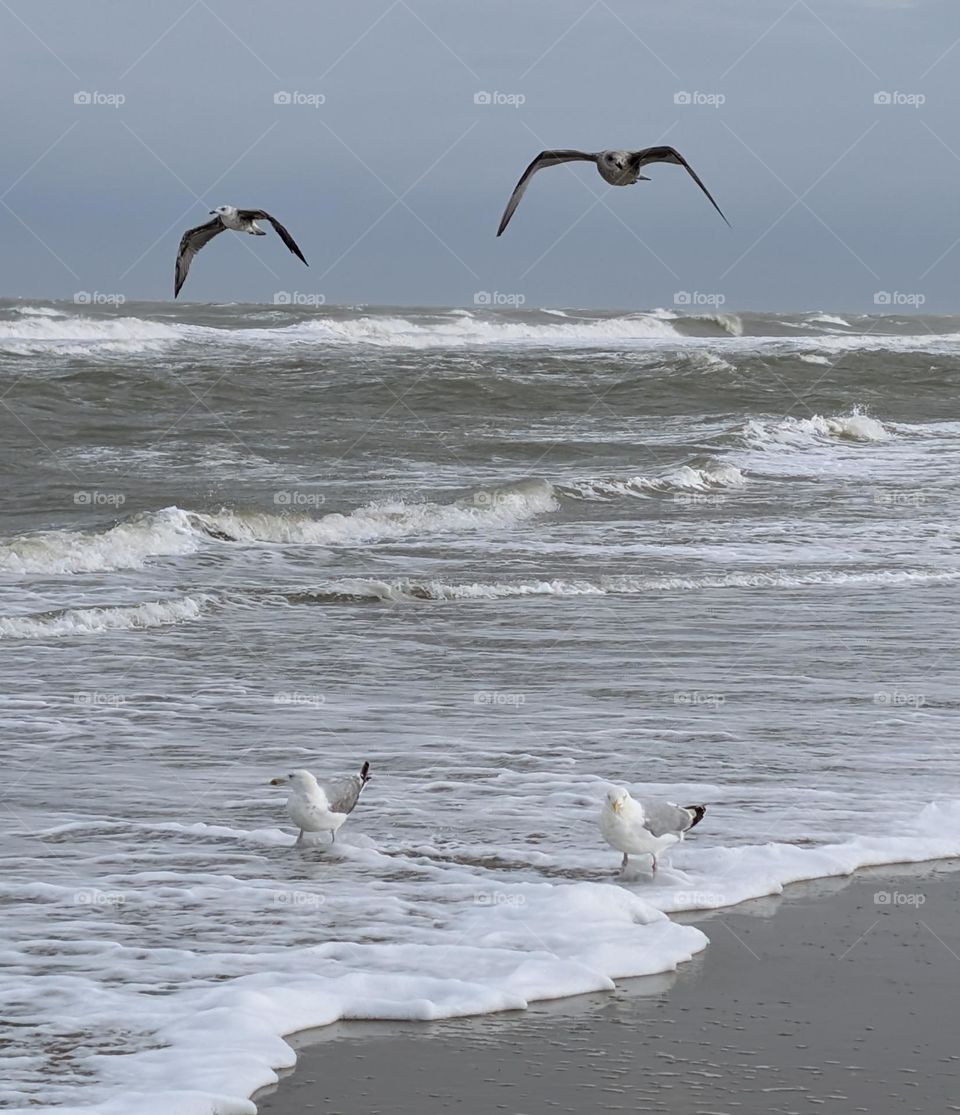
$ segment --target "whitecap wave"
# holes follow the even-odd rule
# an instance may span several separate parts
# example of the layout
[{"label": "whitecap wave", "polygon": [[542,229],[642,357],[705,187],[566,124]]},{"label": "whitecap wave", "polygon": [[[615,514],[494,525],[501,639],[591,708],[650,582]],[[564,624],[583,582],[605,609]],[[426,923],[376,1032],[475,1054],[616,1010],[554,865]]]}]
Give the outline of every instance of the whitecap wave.
[{"label": "whitecap wave", "polygon": [[750,447],[763,448],[773,444],[801,445],[826,439],[835,439],[865,443],[885,441],[892,437],[891,432],[878,420],[864,414],[855,412],[851,414],[827,417],[816,415],[809,418],[787,418],[776,422],[752,420],[747,423],[742,432],[742,438]]},{"label": "whitecap wave", "polygon": [[172,625],[198,619],[208,598],[202,596],[142,603],[137,605],[67,609],[39,615],[0,617],[0,639],[28,639],[92,635],[121,630],[136,630]]},{"label": "whitecap wave", "polygon": [[16,537],[0,544],[0,571],[15,574],[69,574],[141,568],[148,560],[192,554],[213,541],[254,544],[355,545],[428,534],[505,529],[558,507],[553,487],[544,481],[528,481],[477,493],[451,504],[420,503],[397,501],[368,504],[348,513],[331,513],[316,517],[224,509],[210,513],[172,507],[139,515],[101,531],[54,530]]},{"label": "whitecap wave", "polygon": [[56,355],[81,355],[91,352],[128,354],[156,350],[181,339],[185,334],[185,327],[132,317],[93,318],[67,315],[39,306],[32,311],[27,308],[20,310],[24,320],[0,321],[0,350],[17,355],[26,355],[42,353]]},{"label": "whitecap wave", "polygon": [[563,494],[580,500],[604,501],[624,496],[638,497],[662,494],[693,493],[704,493],[725,489],[736,489],[744,486],[746,482],[745,474],[735,465],[713,460],[700,467],[683,465],[658,477],[637,476],[625,479],[612,477],[587,479],[569,482],[557,488]]}]

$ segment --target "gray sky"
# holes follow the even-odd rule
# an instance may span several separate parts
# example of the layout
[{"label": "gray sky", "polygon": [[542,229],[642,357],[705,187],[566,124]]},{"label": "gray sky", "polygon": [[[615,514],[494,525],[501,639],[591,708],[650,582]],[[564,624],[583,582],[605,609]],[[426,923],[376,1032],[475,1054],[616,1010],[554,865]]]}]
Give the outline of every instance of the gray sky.
[{"label": "gray sky", "polygon": [[[265,207],[287,224],[312,265],[306,270],[277,240],[223,236],[198,256],[182,296],[191,300],[271,302],[277,290],[324,297],[328,303],[472,304],[478,291],[523,297],[528,305],[670,307],[678,291],[741,309],[874,309],[877,292],[929,311],[955,312],[960,271],[960,5],[954,0],[297,0],[177,0],[162,4],[115,0],[0,0],[0,76],[5,106],[0,215],[4,296],[69,297],[79,290],[169,299],[178,237],[220,203]],[[676,146],[699,172],[735,227],[728,230],[681,168],[655,165],[650,183],[612,189],[586,163],[547,169],[535,178],[505,235],[494,238],[500,212],[525,165],[543,147],[641,147],[662,142]],[[78,93],[96,94],[125,102],[75,104]],[[524,103],[476,104],[483,91]],[[322,103],[274,103],[282,91]]]}]

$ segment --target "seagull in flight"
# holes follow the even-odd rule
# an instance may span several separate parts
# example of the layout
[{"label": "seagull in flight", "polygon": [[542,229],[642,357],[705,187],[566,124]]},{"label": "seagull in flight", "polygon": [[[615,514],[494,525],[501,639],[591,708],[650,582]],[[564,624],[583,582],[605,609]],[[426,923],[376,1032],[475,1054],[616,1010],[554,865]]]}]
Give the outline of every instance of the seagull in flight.
[{"label": "seagull in flight", "polygon": [[678,806],[668,801],[636,801],[624,788],[610,787],[601,811],[599,824],[601,833],[606,842],[622,853],[621,873],[626,871],[630,854],[648,854],[652,857],[653,875],[657,870],[657,857],[662,851],[683,839],[685,833],[701,821],[706,811],[705,805]]},{"label": "seagull in flight", "polygon": [[212,221],[186,231],[181,239],[176,264],[174,297],[177,297],[186,279],[193,258],[209,241],[225,230],[242,232],[257,236],[263,236],[267,233],[256,224],[257,220],[267,221],[271,224],[289,250],[304,263],[308,265],[299,247],[285,227],[266,211],[258,209],[241,209],[228,205],[222,205],[209,212],[215,217]]},{"label": "seagull in flight", "polygon": [[517,184],[503,214],[497,234],[498,238],[504,232],[526,189],[530,179],[536,172],[544,168],[572,161],[589,161],[594,162],[602,178],[611,185],[624,186],[651,179],[639,173],[641,168],[653,163],[661,162],[670,163],[684,167],[726,223],[730,224],[705,185],[679,152],[668,146],[655,146],[636,151],[616,150],[606,150],[595,153],[588,153],[576,150],[546,150],[537,155],[524,172]]},{"label": "seagull in flight", "polygon": [[331,843],[335,842],[336,833],[356,806],[362,791],[369,779],[369,762],[364,762],[359,774],[322,786],[312,773],[304,769],[297,769],[287,774],[273,778],[270,784],[274,786],[289,785],[290,793],[286,804],[287,812],[300,829],[296,844],[302,843],[306,832],[331,832]]}]

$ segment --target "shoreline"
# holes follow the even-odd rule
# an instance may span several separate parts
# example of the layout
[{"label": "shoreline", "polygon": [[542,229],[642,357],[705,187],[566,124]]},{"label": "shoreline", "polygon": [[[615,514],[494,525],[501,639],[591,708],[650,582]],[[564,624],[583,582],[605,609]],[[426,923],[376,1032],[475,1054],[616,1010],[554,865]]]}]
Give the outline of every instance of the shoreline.
[{"label": "shoreline", "polygon": [[960,1055],[952,1045],[960,974],[960,859],[862,869],[851,875],[791,884],[783,893],[720,910],[671,915],[673,920],[702,929],[711,945],[673,973],[621,981],[615,990],[531,1004],[528,1009],[432,1022],[351,1021],[293,1034],[284,1039],[297,1051],[297,1065],[251,1097],[263,1115],[335,1110],[342,1115],[400,1115],[459,1110],[522,1111],[527,1115],[563,1112],[643,1110],[721,1115],[787,1115],[813,1107],[849,1111],[960,1111]]}]

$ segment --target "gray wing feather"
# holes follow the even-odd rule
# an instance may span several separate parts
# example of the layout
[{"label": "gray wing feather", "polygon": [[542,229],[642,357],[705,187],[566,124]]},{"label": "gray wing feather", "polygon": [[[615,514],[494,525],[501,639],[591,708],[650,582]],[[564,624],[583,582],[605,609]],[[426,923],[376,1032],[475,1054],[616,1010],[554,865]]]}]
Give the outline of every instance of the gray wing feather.
[{"label": "gray wing feather", "polygon": [[501,220],[497,235],[500,236],[506,228],[522,197],[533,174],[543,168],[552,166],[571,161],[592,161],[596,163],[597,155],[574,150],[544,150],[530,163],[519,180],[509,200]]},{"label": "gray wing feather", "polygon": [[369,763],[364,763],[360,773],[328,784],[324,784],[323,788],[328,800],[331,812],[350,814],[355,807],[362,791],[368,780]]},{"label": "gray wing feather", "polygon": [[666,801],[654,801],[644,800],[640,802],[644,812],[644,825],[653,835],[658,837],[670,833],[683,833],[693,826],[695,819],[689,810]]},{"label": "gray wing feather", "polygon": [[642,167],[657,162],[662,162],[682,166],[693,179],[725,222],[730,226],[729,222],[703,182],[684,158],[676,149],[668,146],[658,146],[642,149],[632,153],[630,161],[632,167],[638,170]]},{"label": "gray wing feather", "polygon": [[192,261],[197,252],[201,249],[214,237],[226,229],[219,216],[205,224],[186,231],[183,235],[179,247],[175,271],[175,299],[179,293],[187,276]]},{"label": "gray wing feather", "polygon": [[285,227],[268,213],[262,210],[238,210],[238,216],[243,220],[265,220],[269,222],[290,251],[298,257],[305,265],[309,266],[299,247]]}]

